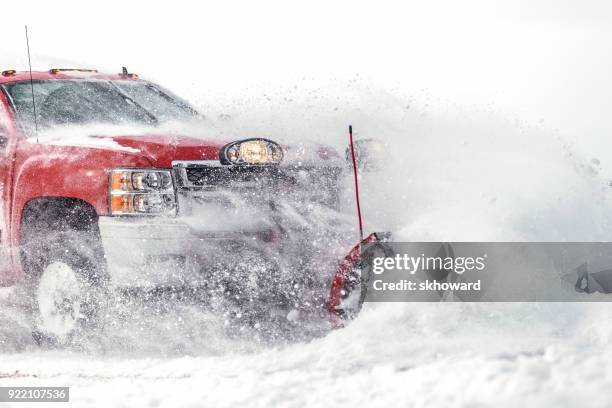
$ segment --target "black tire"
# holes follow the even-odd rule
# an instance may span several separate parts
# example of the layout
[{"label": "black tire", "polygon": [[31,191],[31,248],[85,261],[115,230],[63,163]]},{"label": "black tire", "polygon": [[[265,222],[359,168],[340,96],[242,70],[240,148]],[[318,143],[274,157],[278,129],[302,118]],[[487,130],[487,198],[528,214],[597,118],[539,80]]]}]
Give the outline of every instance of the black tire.
[{"label": "black tire", "polygon": [[[100,326],[100,320],[108,298],[108,280],[97,223],[97,219],[78,209],[62,207],[58,208],[51,206],[45,211],[34,211],[28,215],[28,223],[23,227],[21,254],[25,276],[24,283],[34,339],[40,344],[55,345],[63,345],[74,344]],[[68,278],[65,283],[59,282],[53,285],[53,277]],[[60,323],[61,331],[58,325],[49,325],[54,321]]]}]

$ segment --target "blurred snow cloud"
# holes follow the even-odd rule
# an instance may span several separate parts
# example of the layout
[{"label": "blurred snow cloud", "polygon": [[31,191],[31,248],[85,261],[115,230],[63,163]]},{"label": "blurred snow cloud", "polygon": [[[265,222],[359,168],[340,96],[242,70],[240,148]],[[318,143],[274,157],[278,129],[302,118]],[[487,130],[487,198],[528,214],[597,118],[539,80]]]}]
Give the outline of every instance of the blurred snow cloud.
[{"label": "blurred snow cloud", "polygon": [[607,100],[612,91],[609,75],[612,68],[612,3],[603,0],[573,1],[568,0],[502,1],[470,0],[458,2],[448,0],[394,2],[333,1],[286,2],[274,0],[197,2],[183,1],[146,3],[112,0],[93,2],[61,0],[54,2],[34,1],[25,3],[13,2],[3,5],[3,14],[12,16],[0,29],[4,40],[0,46],[3,67],[22,69],[26,67],[23,25],[29,24],[34,68],[46,69],[53,65],[92,66],[115,73],[123,66],[166,85],[191,99],[199,99],[205,91],[219,96],[270,91],[308,79],[315,83],[320,80],[343,81],[359,80],[415,100],[421,104],[491,110],[563,133],[578,135],[596,151],[605,146],[612,127],[608,118]]}]

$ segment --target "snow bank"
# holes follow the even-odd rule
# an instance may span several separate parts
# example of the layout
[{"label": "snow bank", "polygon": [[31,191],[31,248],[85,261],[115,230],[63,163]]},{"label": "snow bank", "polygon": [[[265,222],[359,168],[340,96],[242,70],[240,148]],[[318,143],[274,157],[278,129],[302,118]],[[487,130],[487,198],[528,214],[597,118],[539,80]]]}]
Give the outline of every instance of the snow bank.
[{"label": "snow bank", "polygon": [[420,407],[429,406],[549,406],[608,406],[607,393],[611,379],[604,363],[611,357],[608,348],[609,326],[601,321],[608,318],[610,309],[600,305],[516,304],[512,305],[422,304],[416,307],[383,305],[376,309],[369,309],[350,327],[309,343],[245,352],[228,346],[223,353],[167,358],[154,355],[147,357],[95,357],[77,352],[33,351],[27,354],[3,355],[1,372],[9,374],[19,370],[20,378],[1,380],[3,385],[71,385],[71,403],[81,406],[151,406],[162,407],[193,406],[279,406],[293,407],[347,404],[380,407],[395,405]]}]

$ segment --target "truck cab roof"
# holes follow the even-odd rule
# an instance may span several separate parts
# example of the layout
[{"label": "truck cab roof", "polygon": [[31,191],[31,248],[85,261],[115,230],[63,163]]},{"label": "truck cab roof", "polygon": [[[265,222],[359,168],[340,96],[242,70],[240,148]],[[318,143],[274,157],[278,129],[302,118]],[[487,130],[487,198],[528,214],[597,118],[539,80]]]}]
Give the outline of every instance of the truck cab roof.
[{"label": "truck cab roof", "polygon": [[47,71],[32,71],[30,76],[30,71],[3,70],[0,76],[0,84],[23,81],[29,81],[31,77],[34,80],[73,80],[90,79],[113,80],[124,80],[141,81],[136,74],[129,73],[125,74],[109,74],[101,73],[94,69],[83,69],[77,68],[73,69],[59,68],[52,68]]}]

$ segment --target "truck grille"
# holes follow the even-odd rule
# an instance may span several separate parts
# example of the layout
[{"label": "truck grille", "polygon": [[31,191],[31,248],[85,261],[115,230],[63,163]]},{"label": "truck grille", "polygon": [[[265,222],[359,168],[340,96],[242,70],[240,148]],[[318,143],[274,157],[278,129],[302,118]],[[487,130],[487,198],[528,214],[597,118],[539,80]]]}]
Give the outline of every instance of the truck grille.
[{"label": "truck grille", "polygon": [[247,188],[250,187],[261,187],[262,184],[271,184],[290,180],[283,180],[283,174],[275,169],[261,167],[257,168],[241,167],[219,167],[198,166],[184,168],[186,185],[190,187],[204,189],[213,189],[237,187]]},{"label": "truck grille", "polygon": [[[342,169],[331,167],[321,168],[265,166],[225,166],[216,161],[202,161],[198,162],[174,162],[173,166],[180,200],[194,200],[198,202],[220,202],[225,200],[224,196],[229,192],[237,194],[246,200],[264,201],[271,202],[282,198],[292,201],[313,201],[332,206],[336,205],[338,198],[338,181]],[[184,203],[181,208],[189,207]]]}]

